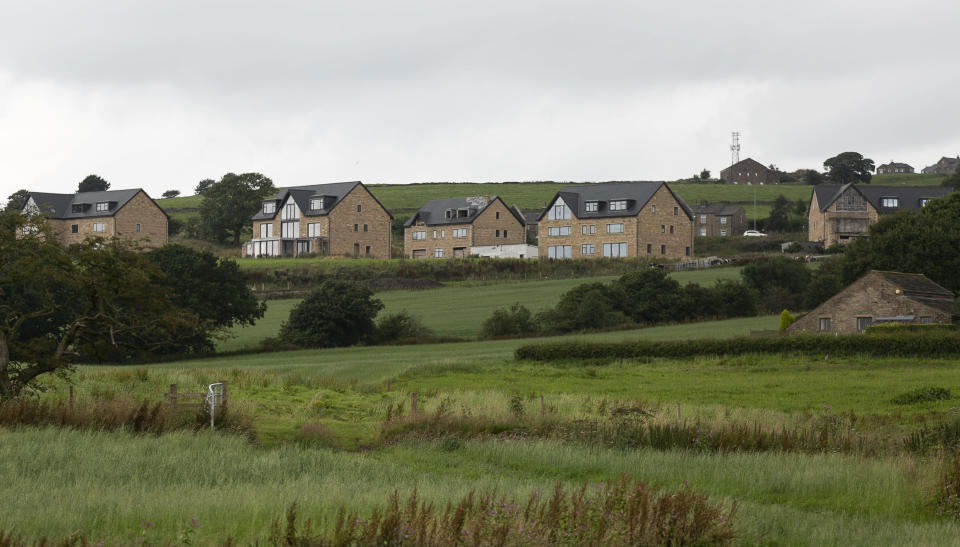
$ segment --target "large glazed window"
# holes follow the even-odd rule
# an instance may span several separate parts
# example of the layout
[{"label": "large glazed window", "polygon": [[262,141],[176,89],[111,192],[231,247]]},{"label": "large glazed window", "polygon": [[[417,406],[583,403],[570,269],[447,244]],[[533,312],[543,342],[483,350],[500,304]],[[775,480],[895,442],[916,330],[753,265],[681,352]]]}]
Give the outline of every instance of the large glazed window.
[{"label": "large glazed window", "polygon": [[836,211],[867,211],[866,202],[863,196],[857,191],[853,189],[847,189],[837,200]]},{"label": "large glazed window", "polygon": [[567,220],[571,218],[570,211],[566,204],[559,198],[550,209],[548,213],[548,220]]}]

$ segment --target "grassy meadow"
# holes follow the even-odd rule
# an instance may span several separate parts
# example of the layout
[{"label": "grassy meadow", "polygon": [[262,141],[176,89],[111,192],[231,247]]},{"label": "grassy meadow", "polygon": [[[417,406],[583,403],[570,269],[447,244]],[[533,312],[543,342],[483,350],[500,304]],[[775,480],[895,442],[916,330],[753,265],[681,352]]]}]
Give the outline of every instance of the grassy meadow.
[{"label": "grassy meadow", "polygon": [[[474,338],[479,336],[482,323],[496,308],[503,308],[519,302],[535,313],[555,305],[563,293],[582,283],[612,281],[617,276],[600,276],[587,278],[538,280],[504,283],[454,283],[441,288],[420,290],[386,291],[376,295],[386,306],[380,314],[392,314],[405,310],[416,316],[439,337]],[[290,311],[300,299],[269,300],[265,317],[252,326],[236,327],[228,333],[230,337],[217,343],[218,351],[233,351],[257,346],[264,338],[276,336],[282,322],[286,321]],[[695,283],[710,285],[721,279],[739,279],[741,269],[728,267],[671,273],[671,277],[681,283]],[[323,263],[325,259],[298,259],[311,263]]]}]

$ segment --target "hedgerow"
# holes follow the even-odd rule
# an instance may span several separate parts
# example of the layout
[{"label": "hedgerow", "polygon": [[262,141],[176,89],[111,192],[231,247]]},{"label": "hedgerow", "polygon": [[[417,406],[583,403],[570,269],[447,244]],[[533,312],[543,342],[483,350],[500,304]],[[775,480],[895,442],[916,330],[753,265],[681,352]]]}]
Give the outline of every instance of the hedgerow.
[{"label": "hedgerow", "polygon": [[715,355],[735,355],[748,353],[771,354],[821,354],[833,356],[850,356],[854,355],[896,357],[941,356],[960,354],[960,335],[950,334],[917,332],[913,333],[874,335],[807,335],[764,337],[738,337],[726,339],[709,339],[676,341],[588,342],[581,341],[533,344],[520,347],[515,352],[516,360],[545,361],[647,358],[680,358]]}]

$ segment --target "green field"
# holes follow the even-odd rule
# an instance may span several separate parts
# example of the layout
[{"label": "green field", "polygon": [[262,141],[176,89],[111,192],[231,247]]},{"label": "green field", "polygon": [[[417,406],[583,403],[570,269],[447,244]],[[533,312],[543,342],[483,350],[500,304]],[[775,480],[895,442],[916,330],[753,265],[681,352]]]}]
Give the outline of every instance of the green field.
[{"label": "green field", "polygon": [[[418,317],[440,337],[475,338],[479,336],[482,323],[495,309],[506,307],[519,302],[535,313],[555,305],[563,293],[582,283],[612,281],[616,276],[552,280],[544,280],[491,284],[459,284],[437,289],[380,292],[376,296],[386,305],[381,314],[392,314],[404,310]],[[275,336],[292,308],[300,300],[269,300],[266,316],[254,325],[235,328],[230,331],[231,337],[216,344],[219,351],[229,351],[254,347],[264,338]],[[682,283],[694,282],[703,285],[711,285],[719,279],[739,279],[740,268],[715,268],[674,273],[670,276]],[[322,263],[324,259],[316,259],[310,263]]]}]

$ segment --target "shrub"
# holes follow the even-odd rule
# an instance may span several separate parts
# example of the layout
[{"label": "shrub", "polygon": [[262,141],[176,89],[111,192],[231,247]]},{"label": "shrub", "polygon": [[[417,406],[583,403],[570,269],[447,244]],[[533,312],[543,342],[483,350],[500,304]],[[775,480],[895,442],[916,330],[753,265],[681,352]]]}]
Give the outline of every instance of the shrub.
[{"label": "shrub", "polygon": [[773,311],[786,307],[792,309],[801,309],[803,293],[810,281],[810,273],[805,264],[792,258],[781,256],[762,260],[756,260],[746,265],[741,272],[744,281],[747,286],[758,291],[760,310]]},{"label": "shrub", "polygon": [[948,400],[952,398],[951,392],[948,389],[936,387],[921,387],[901,394],[891,399],[892,403],[903,405],[924,402],[932,402],[942,400]]},{"label": "shrub", "polygon": [[797,253],[802,252],[804,248],[803,245],[798,242],[793,242],[784,249],[784,252],[789,253]]},{"label": "shrub", "polygon": [[520,303],[515,303],[508,308],[497,308],[482,324],[481,337],[514,336],[532,335],[539,330],[539,326],[529,310]]},{"label": "shrub", "polygon": [[377,343],[381,344],[403,340],[413,340],[430,338],[434,336],[433,330],[423,324],[419,317],[410,314],[405,309],[397,313],[380,317],[376,322],[375,329],[375,339]]},{"label": "shrub", "polygon": [[796,320],[794,316],[787,311],[789,310],[783,309],[780,315],[779,330],[783,331],[792,324]]},{"label": "shrub", "polygon": [[369,289],[350,282],[334,280],[328,280],[292,309],[288,321],[281,326],[279,337],[281,341],[303,347],[332,347],[352,345],[370,337],[375,331],[374,318],[383,307],[382,301],[373,298],[373,293]]}]

